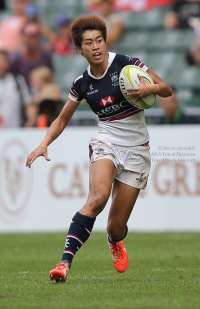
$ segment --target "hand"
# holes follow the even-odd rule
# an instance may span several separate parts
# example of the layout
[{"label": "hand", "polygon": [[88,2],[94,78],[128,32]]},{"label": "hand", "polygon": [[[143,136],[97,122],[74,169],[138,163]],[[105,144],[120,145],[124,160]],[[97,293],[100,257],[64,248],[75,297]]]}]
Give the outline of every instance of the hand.
[{"label": "hand", "polygon": [[50,160],[48,157],[47,148],[44,148],[40,146],[38,146],[28,157],[26,163],[26,167],[29,167],[30,168],[32,163],[34,162],[36,158],[40,156],[44,156],[47,161],[51,161]]},{"label": "hand", "polygon": [[148,83],[143,80],[142,76],[138,74],[138,77],[140,81],[140,86],[135,88],[128,88],[126,89],[129,97],[132,99],[135,99],[135,102],[139,102],[142,98],[146,97],[150,94],[150,90],[148,88]]}]

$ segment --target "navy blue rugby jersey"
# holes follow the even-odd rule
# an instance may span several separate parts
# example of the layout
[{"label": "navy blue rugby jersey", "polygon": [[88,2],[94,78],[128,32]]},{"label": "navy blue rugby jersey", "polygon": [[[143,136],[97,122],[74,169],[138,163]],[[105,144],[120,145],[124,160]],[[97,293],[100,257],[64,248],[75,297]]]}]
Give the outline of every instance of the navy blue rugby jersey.
[{"label": "navy blue rugby jersey", "polygon": [[119,75],[122,68],[127,65],[135,65],[146,70],[147,68],[138,58],[134,58],[129,56],[122,55],[109,53],[109,64],[107,69],[103,76],[99,78],[96,78],[90,74],[90,65],[88,68],[83,74],[75,80],[70,91],[70,96],[68,97],[74,101],[80,102],[82,99],[86,99],[91,108],[94,113],[98,115],[100,121],[112,121],[118,119],[122,119],[130,116],[141,111],[135,107],[128,103],[121,92],[119,85]]},{"label": "navy blue rugby jersey", "polygon": [[[90,66],[88,66],[87,70],[73,82],[73,84],[70,90],[69,97],[72,101],[79,103],[82,99],[86,99],[93,112],[98,115],[99,121],[99,130],[102,139],[113,141],[117,144],[128,145],[141,145],[137,143],[144,143],[148,141],[148,135],[144,118],[144,111],[135,107],[126,100],[121,92],[119,84],[119,75],[122,68],[127,65],[135,65],[146,71],[148,68],[137,58],[131,57],[126,55],[122,55],[109,52],[108,66],[103,76],[96,78],[91,73]],[[138,132],[142,130],[144,132]],[[124,134],[124,137],[120,136]]]}]

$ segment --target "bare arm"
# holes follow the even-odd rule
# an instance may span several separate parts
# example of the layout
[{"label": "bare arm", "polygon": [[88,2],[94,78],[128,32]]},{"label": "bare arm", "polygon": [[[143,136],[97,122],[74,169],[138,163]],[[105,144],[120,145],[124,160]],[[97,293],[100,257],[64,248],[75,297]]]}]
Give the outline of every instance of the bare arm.
[{"label": "bare arm", "polygon": [[51,141],[47,146],[59,136],[66,127],[68,124],[78,106],[78,104],[73,101],[69,99],[68,99],[59,116],[54,120],[49,129],[45,137],[50,137],[51,139]]},{"label": "bare arm", "polygon": [[34,162],[36,158],[40,156],[44,156],[47,161],[51,161],[48,157],[47,150],[48,145],[52,143],[62,132],[65,129],[74,113],[78,106],[78,104],[69,99],[68,100],[60,114],[53,122],[48,130],[46,135],[44,139],[40,145],[29,155],[26,162],[26,166],[30,168],[32,163]]},{"label": "bare arm", "polygon": [[25,122],[25,127],[33,127],[36,121],[37,116],[38,112],[38,106],[37,106],[34,104],[30,104],[25,106],[25,111],[27,119],[26,124]]},{"label": "bare arm", "polygon": [[48,40],[44,45],[48,48],[46,49],[53,49],[54,42],[57,36],[56,35],[45,23],[43,20],[40,20],[41,30],[42,35]]},{"label": "bare arm", "polygon": [[155,94],[160,96],[161,97],[168,97],[172,95],[173,91],[169,85],[167,84],[158,76],[152,71],[148,69],[147,72],[152,78],[154,82],[154,84],[150,84],[144,81],[140,75],[138,73],[138,77],[140,80],[140,86],[136,88],[128,88],[127,91],[129,95],[132,99],[138,99],[135,101],[139,101],[143,98],[146,97],[151,94]]},{"label": "bare arm", "polygon": [[121,20],[118,21],[114,24],[110,30],[106,40],[107,46],[111,46],[116,43],[117,43],[117,42],[121,36],[121,35],[123,31],[123,24]]},{"label": "bare arm", "polygon": [[166,97],[171,96],[173,91],[172,90],[170,86],[166,83],[158,76],[152,71],[148,69],[147,72],[152,78],[154,82],[154,84],[148,84],[147,87],[149,88],[150,92],[160,96],[161,97]]}]

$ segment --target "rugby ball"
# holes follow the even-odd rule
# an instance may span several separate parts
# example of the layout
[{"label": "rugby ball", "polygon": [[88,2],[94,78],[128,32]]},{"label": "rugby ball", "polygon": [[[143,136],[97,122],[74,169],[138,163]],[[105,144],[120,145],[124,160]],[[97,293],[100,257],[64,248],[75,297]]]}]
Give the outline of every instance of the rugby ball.
[{"label": "rugby ball", "polygon": [[156,100],[156,96],[155,94],[151,94],[148,96],[142,99],[138,102],[135,101],[135,99],[131,99],[128,95],[127,91],[125,90],[128,88],[135,88],[140,86],[140,81],[137,74],[141,75],[144,81],[151,84],[154,84],[154,82],[150,75],[145,71],[138,67],[133,65],[128,65],[123,68],[122,69],[119,76],[119,83],[121,91],[126,100],[131,104],[138,108],[143,109],[147,109],[153,106]]}]

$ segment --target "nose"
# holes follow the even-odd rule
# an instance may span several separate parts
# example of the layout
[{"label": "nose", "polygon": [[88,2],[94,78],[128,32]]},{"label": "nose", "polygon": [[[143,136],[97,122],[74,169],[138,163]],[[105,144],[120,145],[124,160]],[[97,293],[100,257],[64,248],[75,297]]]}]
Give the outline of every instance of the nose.
[{"label": "nose", "polygon": [[93,45],[93,49],[98,49],[98,46],[96,42],[94,40]]}]

